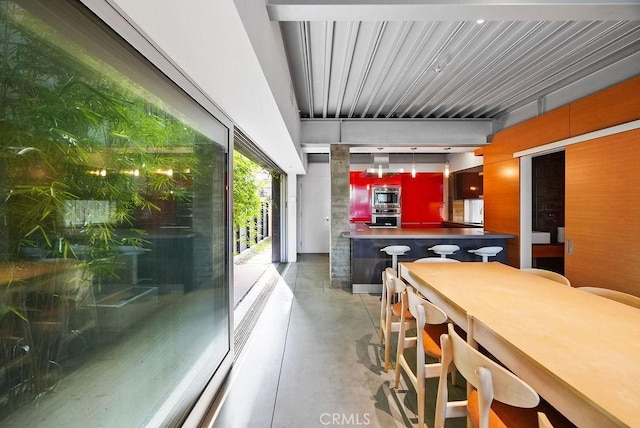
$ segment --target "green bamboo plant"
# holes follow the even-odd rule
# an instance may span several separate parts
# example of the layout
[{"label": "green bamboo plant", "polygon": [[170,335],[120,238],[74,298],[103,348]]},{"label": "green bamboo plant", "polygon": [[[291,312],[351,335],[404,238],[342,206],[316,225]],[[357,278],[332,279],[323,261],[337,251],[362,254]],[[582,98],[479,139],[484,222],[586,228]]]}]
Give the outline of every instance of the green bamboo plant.
[{"label": "green bamboo plant", "polygon": [[[141,211],[160,211],[156,201],[168,198],[187,198],[188,194],[180,183],[191,179],[197,170],[197,160],[193,153],[171,154],[171,147],[190,147],[203,137],[166,113],[157,101],[139,97],[142,89],[121,77],[96,72],[95,61],[81,53],[71,56],[56,33],[11,3],[2,2],[0,12],[0,201],[0,251],[4,259],[17,260],[27,248],[38,248],[49,257],[79,259],[97,271],[113,272],[106,261],[116,255],[118,245],[142,245],[145,232],[134,227],[134,214]],[[100,200],[110,202],[110,221],[69,225],[63,217],[69,201]],[[170,170],[172,174],[157,172]]]}]

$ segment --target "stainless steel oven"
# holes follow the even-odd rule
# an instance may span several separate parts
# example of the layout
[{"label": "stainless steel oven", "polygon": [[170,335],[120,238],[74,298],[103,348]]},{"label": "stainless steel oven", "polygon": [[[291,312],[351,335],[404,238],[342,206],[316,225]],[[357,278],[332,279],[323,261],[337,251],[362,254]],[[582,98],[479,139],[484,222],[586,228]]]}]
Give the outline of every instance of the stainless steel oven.
[{"label": "stainless steel oven", "polygon": [[372,218],[372,223],[386,226],[387,227],[399,227],[401,224],[401,187],[389,186],[384,187],[372,187],[372,194],[371,206]]},{"label": "stainless steel oven", "polygon": [[372,213],[372,223],[379,225],[383,225],[389,227],[399,227],[401,223],[401,214],[377,213]]},{"label": "stainless steel oven", "polygon": [[372,195],[371,202],[372,210],[376,208],[400,208],[401,202],[401,187],[372,187]]}]

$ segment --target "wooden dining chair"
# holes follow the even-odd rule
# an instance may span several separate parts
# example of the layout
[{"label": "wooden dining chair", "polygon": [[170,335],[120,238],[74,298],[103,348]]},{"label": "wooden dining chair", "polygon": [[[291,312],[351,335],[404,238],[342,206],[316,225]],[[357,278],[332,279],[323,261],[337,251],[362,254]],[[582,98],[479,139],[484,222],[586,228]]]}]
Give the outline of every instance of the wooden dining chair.
[{"label": "wooden dining chair", "polygon": [[548,270],[536,268],[520,268],[521,271],[530,273],[539,276],[552,280],[564,285],[571,286],[570,280],[563,275],[556,272]]},{"label": "wooden dining chair", "polygon": [[639,297],[619,291],[605,288],[595,287],[577,287],[577,289],[607,298],[611,300],[631,306],[640,309],[640,297]]},{"label": "wooden dining chair", "polygon": [[[439,377],[441,369],[440,358],[441,357],[440,336],[447,332],[447,315],[440,309],[417,294],[411,287],[407,287],[401,295],[402,307],[402,314],[399,333],[395,371],[395,388],[399,387],[400,377],[403,369],[413,386],[417,395],[418,419],[418,428],[425,427],[425,411],[426,379]],[[416,336],[408,336],[404,316],[408,311],[416,321]],[[416,348],[416,360],[415,371],[405,357],[404,350],[410,348]],[[425,363],[425,355],[437,358],[437,362]]]},{"label": "wooden dining chair", "polygon": [[[525,426],[534,426],[548,421],[545,415],[535,410],[541,400],[535,390],[522,380],[472,347],[455,332],[453,325],[448,324],[448,333],[441,337],[442,363],[436,403],[435,428],[444,428],[446,418],[467,416],[474,427],[486,428],[497,426],[510,426],[510,421],[516,421],[521,425],[525,419],[530,419],[531,424]],[[449,402],[448,397],[447,374],[454,366],[472,387],[466,400]]]},{"label": "wooden dining chair", "polygon": [[402,299],[395,299],[400,293],[404,292],[407,287],[402,280],[398,278],[393,268],[386,268],[382,275],[382,282],[383,288],[382,292],[380,318],[380,331],[381,345],[384,351],[384,363],[383,368],[385,372],[388,372],[390,366],[391,344],[391,336],[393,332],[399,332],[401,327],[404,323],[405,328],[411,328],[415,326],[415,319],[410,313],[402,308]]}]

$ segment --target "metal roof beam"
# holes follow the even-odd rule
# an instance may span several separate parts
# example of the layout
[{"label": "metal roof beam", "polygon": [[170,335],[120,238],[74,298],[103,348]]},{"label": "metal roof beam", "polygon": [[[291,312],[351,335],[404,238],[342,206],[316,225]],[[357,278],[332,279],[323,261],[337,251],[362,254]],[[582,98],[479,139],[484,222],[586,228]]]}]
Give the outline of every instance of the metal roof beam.
[{"label": "metal roof beam", "polygon": [[322,145],[338,143],[345,143],[357,145],[396,146],[453,146],[478,147],[487,144],[492,133],[492,119],[423,119],[419,120],[387,119],[302,119],[301,124],[301,145]]},{"label": "metal roof beam", "polygon": [[386,0],[267,0],[267,7],[270,19],[274,21],[474,21],[481,19],[489,21],[629,21],[640,20],[640,4],[638,0],[566,0],[562,1],[542,0],[533,1],[527,0],[494,1],[480,2],[473,0],[400,0],[396,1]]}]

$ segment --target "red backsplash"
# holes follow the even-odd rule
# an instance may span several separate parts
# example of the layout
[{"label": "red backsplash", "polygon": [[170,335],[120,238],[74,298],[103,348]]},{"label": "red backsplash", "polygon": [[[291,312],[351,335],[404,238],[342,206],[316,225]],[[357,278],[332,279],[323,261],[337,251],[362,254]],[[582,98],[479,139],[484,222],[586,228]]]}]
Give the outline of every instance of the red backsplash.
[{"label": "red backsplash", "polygon": [[416,178],[412,178],[410,173],[402,173],[388,178],[362,177],[362,171],[351,171],[350,176],[350,222],[371,222],[371,187],[388,185],[401,186],[402,190],[401,196],[402,212],[402,227],[420,227],[439,226],[443,219],[443,173],[417,173]]}]

